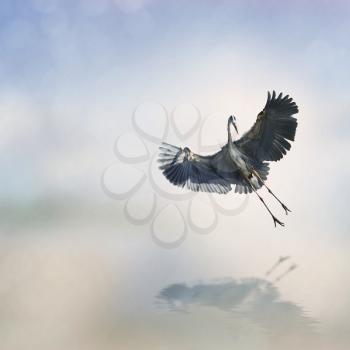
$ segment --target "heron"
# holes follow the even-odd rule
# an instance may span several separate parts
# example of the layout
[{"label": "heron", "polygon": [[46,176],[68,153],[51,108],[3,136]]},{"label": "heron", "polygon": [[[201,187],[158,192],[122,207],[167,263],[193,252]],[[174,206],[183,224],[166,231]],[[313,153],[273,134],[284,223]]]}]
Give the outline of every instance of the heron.
[{"label": "heron", "polygon": [[266,183],[269,172],[269,162],[278,161],[290,150],[291,146],[290,140],[294,142],[297,124],[297,119],[292,116],[298,113],[298,107],[289,95],[277,94],[274,90],[271,95],[269,91],[265,106],[258,115],[254,124],[241,138],[236,137],[239,133],[236,118],[233,114],[228,118],[227,127],[228,141],[216,154],[206,155],[200,155],[193,152],[187,147],[182,148],[163,142],[159,147],[159,168],[167,179],[174,185],[184,188],[186,186],[190,191],[226,194],[232,190],[231,185],[235,185],[235,193],[243,194],[255,193],[273,219],[274,226],[285,225],[272,212],[258,191],[263,187],[277,200],[284,210],[286,215],[291,211],[274,193]]}]

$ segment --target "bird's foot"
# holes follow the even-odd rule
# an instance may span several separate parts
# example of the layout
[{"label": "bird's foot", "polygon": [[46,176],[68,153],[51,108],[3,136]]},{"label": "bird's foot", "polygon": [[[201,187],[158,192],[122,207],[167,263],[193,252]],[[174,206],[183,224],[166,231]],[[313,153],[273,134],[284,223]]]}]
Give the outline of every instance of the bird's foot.
[{"label": "bird's foot", "polygon": [[284,223],[279,220],[274,216],[271,217],[273,218],[275,227],[276,227],[276,223],[277,223],[281,226],[283,227],[286,225]]},{"label": "bird's foot", "polygon": [[281,204],[286,213],[287,216],[289,211],[290,213],[291,211],[287,206],[282,203]]}]

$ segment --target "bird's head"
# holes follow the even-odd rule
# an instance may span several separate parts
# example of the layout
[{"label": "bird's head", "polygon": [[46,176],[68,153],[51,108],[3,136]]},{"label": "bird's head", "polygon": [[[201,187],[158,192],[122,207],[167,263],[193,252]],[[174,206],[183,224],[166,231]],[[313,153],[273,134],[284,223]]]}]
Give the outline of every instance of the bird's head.
[{"label": "bird's head", "polygon": [[233,115],[232,115],[229,117],[228,124],[232,124],[235,129],[237,133],[238,134],[239,134],[236,122],[236,117]]}]

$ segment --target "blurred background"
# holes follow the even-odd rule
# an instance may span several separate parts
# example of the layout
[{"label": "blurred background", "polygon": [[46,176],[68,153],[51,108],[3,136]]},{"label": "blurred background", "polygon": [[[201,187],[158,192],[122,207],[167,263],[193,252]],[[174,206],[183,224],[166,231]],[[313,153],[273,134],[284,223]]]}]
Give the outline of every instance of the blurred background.
[{"label": "blurred background", "polygon": [[[348,197],[349,159],[350,29],[350,4],[346,1],[268,1],[52,0],[1,0],[0,8],[0,348],[4,350],[117,349],[292,349],[348,349],[350,344],[350,282]],[[239,215],[218,216],[218,226],[207,235],[190,231],[178,247],[166,249],[151,238],[150,225],[134,225],[125,215],[125,201],[112,199],[101,186],[101,178],[110,165],[118,164],[115,152],[117,136],[135,134],[135,108],[143,105],[136,122],[150,134],[164,135],[154,111],[169,116],[176,109],[180,120],[195,120],[197,108],[202,119],[214,119],[216,127],[200,133],[209,145],[222,144],[228,115],[235,114],[241,132],[249,128],[265,103],[267,91],[273,89],[291,95],[299,106],[297,135],[291,151],[282,161],[272,165],[268,183],[293,211],[287,218],[273,201],[270,205],[287,226],[276,230],[261,204],[253,196]],[[139,156],[145,173],[144,192],[136,201],[140,212],[149,210],[149,197],[160,197],[149,184],[149,158],[140,156],[130,136],[123,145],[128,157]],[[126,172],[109,173],[109,185],[116,193],[127,192],[133,178]],[[178,226],[172,211],[156,226],[161,235]],[[188,146],[199,152],[198,136],[184,140],[169,132],[169,142]],[[225,202],[241,203],[243,197],[231,193],[223,198],[215,198],[220,205]],[[158,201],[153,218],[172,200],[163,198]],[[140,142],[152,155],[156,148],[156,142]],[[209,216],[199,208],[194,217],[201,222]],[[176,216],[187,227],[189,217]],[[278,264],[280,255],[290,257]]]}]

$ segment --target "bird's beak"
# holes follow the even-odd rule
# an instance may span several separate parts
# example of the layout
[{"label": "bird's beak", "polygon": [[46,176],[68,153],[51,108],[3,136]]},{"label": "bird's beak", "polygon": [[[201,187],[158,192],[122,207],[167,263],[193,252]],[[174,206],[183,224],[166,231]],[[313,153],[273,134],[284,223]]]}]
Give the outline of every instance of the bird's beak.
[{"label": "bird's beak", "polygon": [[233,122],[233,125],[237,133],[238,134],[239,134],[238,129],[235,122],[234,124]]},{"label": "bird's beak", "polygon": [[229,121],[234,127],[237,133],[238,134],[239,134],[237,126],[233,116],[230,116]]}]

